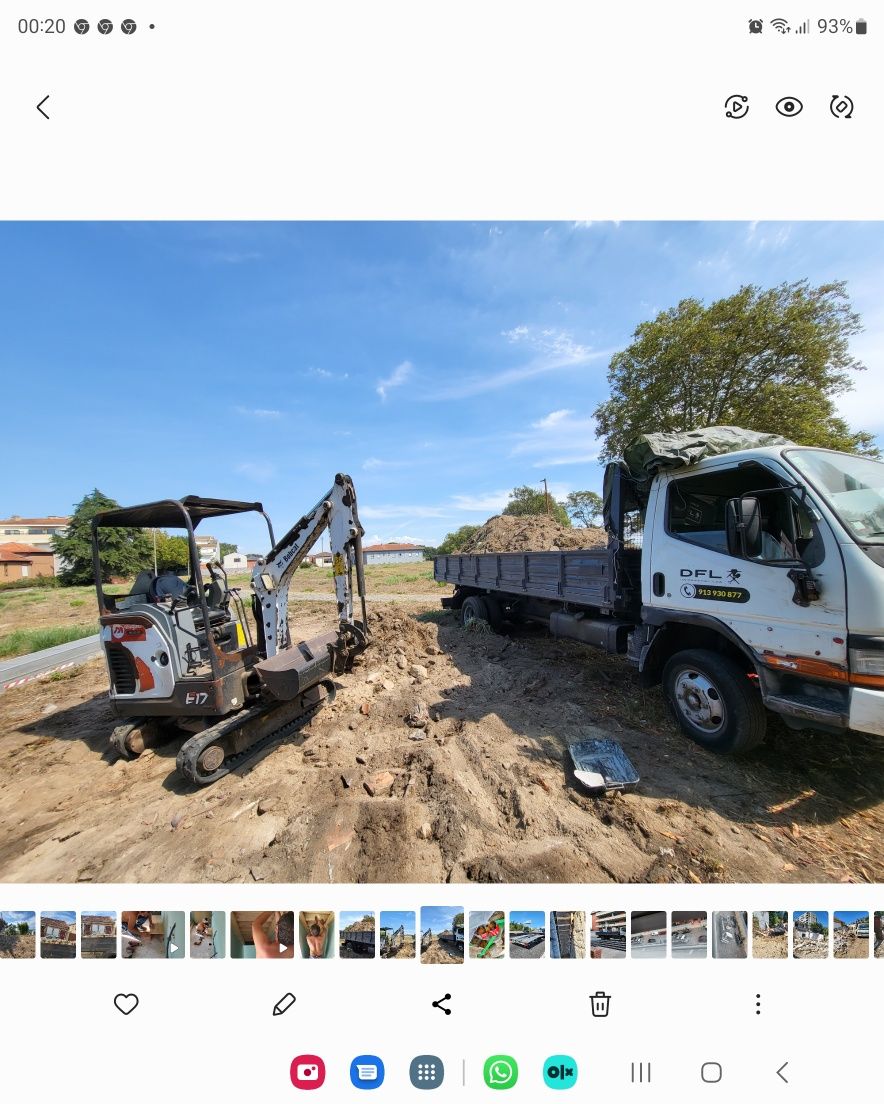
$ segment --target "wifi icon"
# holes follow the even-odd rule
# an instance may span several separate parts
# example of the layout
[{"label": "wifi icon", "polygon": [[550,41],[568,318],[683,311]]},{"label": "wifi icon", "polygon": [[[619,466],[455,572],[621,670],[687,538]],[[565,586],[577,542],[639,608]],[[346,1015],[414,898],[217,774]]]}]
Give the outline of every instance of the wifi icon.
[{"label": "wifi icon", "polygon": [[770,21],[772,26],[782,35],[789,34],[791,29],[787,20],[780,18],[775,18]]}]

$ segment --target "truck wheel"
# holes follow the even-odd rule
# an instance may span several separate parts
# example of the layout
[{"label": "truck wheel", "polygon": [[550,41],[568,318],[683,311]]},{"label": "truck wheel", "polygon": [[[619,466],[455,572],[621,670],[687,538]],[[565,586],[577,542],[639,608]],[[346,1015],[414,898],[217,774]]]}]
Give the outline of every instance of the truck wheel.
[{"label": "truck wheel", "polygon": [[500,602],[493,596],[488,595],[481,598],[487,610],[487,615],[486,619],[494,632],[499,634],[503,625],[503,613]]},{"label": "truck wheel", "polygon": [[470,596],[464,600],[461,610],[461,617],[463,626],[465,627],[474,620],[482,620],[490,623],[489,611],[485,601],[482,597],[476,596]]},{"label": "truck wheel", "polygon": [[766,727],[766,713],[759,694],[739,667],[731,660],[713,652],[700,649],[690,649],[675,654],[666,663],[663,673],[663,688],[670,706],[682,730],[695,742],[708,750],[721,754],[739,754],[754,748],[763,741]]}]

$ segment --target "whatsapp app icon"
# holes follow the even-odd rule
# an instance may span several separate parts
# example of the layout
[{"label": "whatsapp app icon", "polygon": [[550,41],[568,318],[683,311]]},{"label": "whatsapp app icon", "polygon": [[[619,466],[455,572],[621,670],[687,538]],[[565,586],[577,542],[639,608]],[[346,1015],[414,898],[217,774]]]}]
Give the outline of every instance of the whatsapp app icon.
[{"label": "whatsapp app icon", "polygon": [[487,1059],[484,1064],[483,1075],[486,1086],[493,1089],[504,1090],[514,1087],[518,1079],[518,1066],[515,1059],[507,1055],[495,1055]]}]

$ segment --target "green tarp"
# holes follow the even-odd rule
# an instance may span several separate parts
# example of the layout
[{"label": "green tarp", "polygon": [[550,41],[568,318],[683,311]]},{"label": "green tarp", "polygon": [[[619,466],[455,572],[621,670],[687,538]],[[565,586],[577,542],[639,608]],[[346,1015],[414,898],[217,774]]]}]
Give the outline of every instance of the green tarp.
[{"label": "green tarp", "polygon": [[657,471],[673,469],[694,464],[707,457],[753,448],[787,445],[794,443],[781,436],[757,432],[732,426],[714,426],[683,432],[643,434],[631,441],[624,450],[623,459],[631,475],[638,480],[649,480]]}]

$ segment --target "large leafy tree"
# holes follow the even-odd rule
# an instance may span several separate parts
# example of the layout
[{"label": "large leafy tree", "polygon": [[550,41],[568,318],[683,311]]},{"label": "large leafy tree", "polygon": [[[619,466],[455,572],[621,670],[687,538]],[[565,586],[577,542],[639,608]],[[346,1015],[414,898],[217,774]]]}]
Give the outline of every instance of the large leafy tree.
[{"label": "large leafy tree", "polygon": [[564,504],[558,501],[551,495],[547,496],[544,491],[525,485],[514,488],[509,494],[509,501],[503,510],[503,514],[512,516],[543,515],[547,513],[563,526],[571,527],[571,522]]},{"label": "large leafy tree", "polygon": [[[60,575],[63,585],[84,585],[94,581],[93,574],[91,536],[91,521],[97,512],[117,507],[118,503],[95,488],[77,504],[65,535],[53,537],[53,549],[64,561],[66,565]],[[141,528],[108,528],[101,531],[102,582],[108,582],[113,576],[129,577],[152,562],[152,543],[150,538]]]},{"label": "large leafy tree", "polygon": [[812,287],[806,279],[768,289],[746,285],[733,295],[707,305],[696,299],[687,299],[636,328],[631,344],[612,358],[609,368],[610,397],[596,408],[597,433],[604,440],[602,459],[618,457],[630,439],[643,432],[680,431],[715,425],[734,425],[762,432],[777,433],[804,444],[876,454],[873,436],[853,429],[835,412],[834,399],[852,388],[852,374],[866,367],[850,353],[850,339],[862,330],[861,318],[853,309],[843,281]]},{"label": "large leafy tree", "polygon": [[432,550],[435,555],[445,555],[454,553],[460,551],[466,543],[478,530],[479,526],[467,524],[454,531],[447,534],[437,549]]},{"label": "large leafy tree", "polygon": [[565,508],[573,523],[580,527],[586,528],[596,526],[602,518],[603,508],[603,501],[601,496],[593,491],[575,491],[568,494],[565,501]]}]

